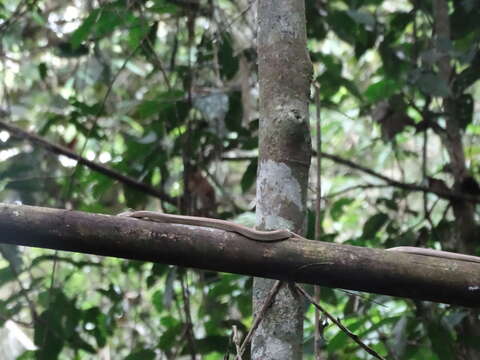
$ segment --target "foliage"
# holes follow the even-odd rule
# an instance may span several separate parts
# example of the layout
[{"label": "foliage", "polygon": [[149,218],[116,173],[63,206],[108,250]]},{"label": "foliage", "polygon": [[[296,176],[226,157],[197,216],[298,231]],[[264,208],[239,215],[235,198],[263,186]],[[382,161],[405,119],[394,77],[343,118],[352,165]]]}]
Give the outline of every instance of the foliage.
[{"label": "foliage", "polygon": [[[0,3],[0,36],[1,120],[30,130],[85,157],[153,187],[172,199],[161,204],[166,211],[231,218],[249,213],[254,196],[257,161],[258,124],[256,58],[253,15],[245,1],[196,2],[172,0],[103,1],[7,0]],[[480,9],[478,1],[448,1],[451,39],[435,38],[432,2],[376,0],[306,1],[309,48],[321,94],[323,151],[350,159],[354,166],[347,167],[324,160],[322,180],[325,203],[322,239],[362,246],[383,247],[414,245],[458,249],[451,232],[456,220],[450,201],[408,189],[408,184],[427,184],[428,177],[442,182],[449,191],[463,191],[452,172],[445,133],[451,115],[444,110],[442,99],[449,101],[462,136],[469,174],[478,178],[479,120],[474,113],[480,57],[478,20]],[[0,286],[5,290],[0,300],[0,323],[10,319],[30,324],[28,330],[38,349],[25,352],[21,359],[97,359],[102,351],[109,351],[115,358],[134,359],[177,358],[195,353],[206,359],[220,359],[233,348],[230,338],[233,324],[244,334],[251,324],[250,279],[240,276],[174,268],[170,266],[29,249],[0,249],[5,260],[0,262]],[[112,178],[2,131],[0,135],[0,200],[115,214],[126,208],[157,208],[158,199]],[[461,341],[475,345],[462,331],[462,322],[468,315],[467,310],[373,295],[359,297],[325,288],[321,297],[327,308],[375,350],[398,359],[452,359]],[[340,329],[330,326],[325,330],[326,350],[332,357],[348,359],[368,358]],[[305,354],[312,359],[313,308],[306,313]],[[446,81],[437,63],[446,56],[455,69]],[[406,185],[403,189],[381,180],[375,174],[391,177]],[[365,176],[357,164],[374,171]],[[51,285],[53,262],[57,270]]]}]

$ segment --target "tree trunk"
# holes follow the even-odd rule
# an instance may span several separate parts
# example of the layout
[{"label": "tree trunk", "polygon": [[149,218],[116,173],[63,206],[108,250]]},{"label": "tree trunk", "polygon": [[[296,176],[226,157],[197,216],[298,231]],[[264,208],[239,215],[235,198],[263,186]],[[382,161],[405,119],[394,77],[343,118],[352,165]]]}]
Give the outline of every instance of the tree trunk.
[{"label": "tree trunk", "polygon": [[[260,0],[258,4],[258,43],[260,98],[259,166],[257,184],[257,228],[266,230],[287,228],[300,234],[304,233],[306,226],[306,205],[308,176],[311,154],[311,144],[308,121],[308,106],[312,67],[306,47],[305,7],[303,0]],[[252,344],[252,359],[302,359],[304,299],[285,285],[277,295],[273,305],[266,314],[255,334]],[[254,282],[253,295],[254,310],[257,315],[273,284],[272,280],[256,278]]]},{"label": "tree trunk", "polygon": [[[455,98],[457,94],[453,94],[443,99],[444,110],[448,114],[446,120],[446,135],[442,139],[450,158],[450,165],[455,183],[455,190],[461,191],[461,184],[468,175],[463,146],[461,129],[458,123],[458,111]],[[455,218],[456,232],[455,250],[465,253],[473,253],[478,236],[474,213],[475,209],[473,203],[466,201],[453,201],[452,206]],[[480,359],[480,353],[477,344],[480,333],[479,311],[475,309],[469,311],[468,315],[463,319],[458,330],[459,340],[456,359]],[[433,5],[437,46],[442,42],[451,41],[450,21],[448,4],[446,0],[434,0]],[[449,54],[445,51],[437,62],[439,74],[446,83],[450,84],[453,71]]]}]

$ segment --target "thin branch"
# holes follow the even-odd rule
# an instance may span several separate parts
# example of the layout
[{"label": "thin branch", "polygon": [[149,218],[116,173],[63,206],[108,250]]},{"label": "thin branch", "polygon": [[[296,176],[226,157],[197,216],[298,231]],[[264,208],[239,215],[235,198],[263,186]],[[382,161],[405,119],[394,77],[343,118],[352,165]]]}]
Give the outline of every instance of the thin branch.
[{"label": "thin branch", "polygon": [[[320,153],[323,158],[328,159],[334,162],[348,167],[362,172],[384,181],[390,186],[414,192],[422,192],[434,194],[441,198],[448,200],[454,200],[469,201],[475,203],[480,202],[480,197],[474,196],[452,191],[441,191],[433,189],[413,183],[405,183],[391,178],[381,174],[371,169],[358,164],[350,160],[348,160],[337,155],[330,154],[323,151]],[[245,161],[252,160],[256,157],[242,156],[240,157],[222,157],[223,160],[230,161]],[[312,155],[317,156],[315,150]]]},{"label": "thin branch", "polygon": [[71,159],[73,159],[92,170],[107,176],[118,181],[123,184],[136,189],[150,195],[158,198],[173,205],[177,205],[176,199],[171,197],[165,193],[156,189],[149,185],[138,181],[117,171],[92,161],[88,160],[67,148],[50,142],[44,138],[26,131],[10,124],[0,121],[0,127],[6,130],[14,136],[26,139],[33,143],[39,145],[49,151],[54,153],[63,155]]},{"label": "thin branch", "polygon": [[332,315],[328,312],[320,305],[299,285],[295,284],[296,289],[306,298],[320,311],[331,321],[335,324],[348,336],[367,352],[376,358],[382,360],[387,360],[379,354],[374,350],[363,342],[361,340],[357,335],[353,333],[341,323],[341,321],[337,319]]},{"label": "thin branch", "polygon": [[[27,13],[28,9],[28,5],[26,0],[22,0],[17,6],[12,15],[1,24],[0,25],[0,34],[6,34],[6,32],[10,26],[11,26],[17,21],[24,15]],[[23,9],[24,5],[27,5],[27,9]],[[36,1],[31,5],[31,6],[35,5]]]},{"label": "thin branch", "polygon": [[[76,160],[81,164],[86,166],[93,170],[115,179],[124,184],[130,186],[169,203],[173,205],[177,205],[176,199],[171,197],[165,193],[120,173],[114,170],[94,162],[90,161],[67,148],[51,143],[47,140],[37,135],[28,132],[4,122],[0,121],[0,127],[21,138],[25,138],[55,153],[61,154],[69,158]],[[477,203],[480,202],[480,198],[456,192],[438,191],[425,186],[418,185],[413,183],[405,183],[388,177],[356,163],[336,155],[331,154],[324,152],[320,152],[321,156],[334,162],[365,173],[384,181],[389,185],[409,191],[417,191],[436,194],[438,197],[449,200],[458,200],[469,201]],[[251,160],[255,157],[248,157],[234,158],[224,157],[223,160]]]},{"label": "thin branch", "polygon": [[[318,155],[317,157],[316,186],[316,200],[315,204],[316,208],[315,225],[315,240],[320,240],[322,235],[321,210],[322,188],[322,158],[321,154],[322,148],[321,110],[320,89],[318,84],[314,84],[315,89],[314,98],[315,96],[316,117],[316,129],[317,151]],[[324,337],[324,324],[325,322],[319,310],[315,308],[314,321],[315,328],[314,331],[314,355],[316,360],[320,360],[323,358],[322,353],[322,345]],[[321,296],[321,288],[317,284],[314,288],[314,297],[316,302],[320,302]]]},{"label": "thin branch", "polygon": [[237,360],[241,360],[241,358],[255,331],[258,327],[263,319],[268,309],[273,303],[274,299],[284,283],[280,281],[276,281],[271,289],[260,310],[255,318],[254,322],[251,328],[247,334],[243,342],[237,355]]},{"label": "thin branch", "polygon": [[350,186],[335,192],[328,194],[327,197],[330,198],[338,196],[354,190],[361,190],[377,188],[384,188],[391,187],[391,185],[387,184],[360,184],[356,185]]},{"label": "thin branch", "polygon": [[188,283],[186,283],[184,278],[186,274],[182,274],[180,277],[181,290],[183,303],[183,310],[185,315],[186,323],[186,333],[187,341],[189,345],[189,349],[192,360],[196,360],[196,347],[194,334],[193,329],[193,324],[191,314],[190,297],[190,292],[188,288]]},{"label": "thin branch", "polygon": [[1,319],[5,322],[9,320],[18,325],[22,326],[26,328],[33,329],[35,324],[27,322],[15,319],[13,317],[9,317],[1,313],[0,314],[0,319]]},{"label": "thin branch", "polygon": [[475,202],[475,203],[480,202],[480,198],[476,196],[472,196],[457,192],[449,191],[441,191],[433,189],[413,183],[405,183],[388,177],[376,172],[373,170],[333,154],[321,152],[322,157],[365,173],[384,181],[389,185],[409,191],[416,191],[434,194],[441,198],[449,200],[459,200]]}]

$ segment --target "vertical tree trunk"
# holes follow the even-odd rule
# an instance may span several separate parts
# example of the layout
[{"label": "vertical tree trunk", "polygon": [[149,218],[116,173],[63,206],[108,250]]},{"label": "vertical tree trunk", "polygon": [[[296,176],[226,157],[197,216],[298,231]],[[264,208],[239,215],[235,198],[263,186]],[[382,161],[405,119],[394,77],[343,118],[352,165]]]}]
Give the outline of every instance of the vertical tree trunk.
[{"label": "vertical tree trunk", "polygon": [[[468,175],[462,140],[462,131],[458,124],[458,111],[455,99],[458,94],[454,94],[443,99],[443,104],[445,111],[448,115],[446,119],[446,129],[447,135],[442,138],[444,144],[449,154],[452,173],[455,183],[455,190],[460,191],[461,184]],[[473,253],[478,239],[477,230],[474,213],[475,209],[472,203],[464,201],[454,201],[452,205],[455,218],[456,232],[456,244],[458,252]],[[475,309],[470,309],[458,328],[459,342],[456,355],[456,359],[480,359],[480,353],[477,344],[480,333],[479,311]],[[437,43],[451,41],[449,10],[447,0],[433,0],[436,39]],[[449,54],[445,52],[437,63],[439,74],[446,83],[450,84],[453,71]]]},{"label": "vertical tree trunk", "polygon": [[[260,111],[259,166],[257,184],[257,228],[262,229],[288,228],[297,233],[304,233],[306,225],[306,204],[308,177],[311,154],[311,144],[308,122],[308,106],[312,67],[306,47],[305,0],[258,0],[258,43],[260,98]],[[301,359],[302,353],[304,301],[299,295],[291,291],[289,286],[284,286],[256,332],[252,344],[252,359]],[[254,311],[257,313],[273,284],[272,280],[256,278],[254,282],[253,297]]]}]

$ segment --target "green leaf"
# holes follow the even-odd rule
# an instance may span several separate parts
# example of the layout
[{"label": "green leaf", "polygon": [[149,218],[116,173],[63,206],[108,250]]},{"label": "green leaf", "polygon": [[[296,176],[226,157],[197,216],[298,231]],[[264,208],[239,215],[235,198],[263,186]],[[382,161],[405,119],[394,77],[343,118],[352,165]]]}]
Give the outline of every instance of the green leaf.
[{"label": "green leaf", "polygon": [[330,210],[330,214],[332,218],[334,221],[338,221],[345,211],[344,207],[345,207],[351,204],[356,200],[352,198],[341,198],[331,205]]},{"label": "green leaf", "polygon": [[359,27],[358,34],[358,40],[355,44],[354,50],[356,59],[360,59],[363,54],[369,49],[373,48],[376,44],[377,36],[377,32],[370,30],[368,30],[364,27]]},{"label": "green leaf", "polygon": [[399,211],[398,205],[396,201],[392,199],[381,197],[375,202],[378,204],[382,204],[386,206],[389,210],[398,211]]},{"label": "green leaf", "polygon": [[231,294],[235,289],[236,287],[230,280],[230,279],[223,277],[220,281],[216,282],[211,288],[209,292],[210,295],[210,293],[216,298],[227,295]]},{"label": "green leaf", "polygon": [[386,223],[389,219],[387,215],[383,213],[377,213],[369,218],[364,225],[363,230],[362,237],[366,239],[373,239],[378,232]]},{"label": "green leaf", "polygon": [[154,360],[156,357],[155,351],[146,349],[136,351],[125,357],[124,360]]},{"label": "green leaf", "polygon": [[244,193],[248,191],[255,182],[257,173],[258,161],[257,157],[250,162],[250,163],[244,173],[241,180],[241,184],[242,192]]},{"label": "green leaf", "polygon": [[391,30],[394,31],[399,34],[412,22],[414,18],[413,13],[407,12],[397,12],[393,14],[392,14],[390,23],[391,27]]},{"label": "green leaf", "polygon": [[433,350],[440,360],[449,360],[454,358],[455,352],[453,345],[455,342],[450,333],[449,329],[443,326],[441,322],[433,321],[429,321],[431,322],[426,326],[429,338],[432,344]]},{"label": "green leaf", "polygon": [[149,8],[149,11],[155,12],[161,14],[170,14],[174,15],[178,13],[181,9],[176,5],[165,0],[154,0],[154,4],[153,6]]},{"label": "green leaf", "polygon": [[231,93],[229,97],[228,106],[228,111],[225,117],[225,124],[228,130],[233,131],[238,131],[242,128],[243,108],[241,96],[241,91],[236,91]]},{"label": "green leaf", "polygon": [[168,265],[158,263],[154,263],[152,267],[150,275],[147,278],[147,284],[148,288],[150,288],[155,284],[158,279],[166,273],[168,269]]},{"label": "green leaf", "polygon": [[353,95],[359,99],[362,100],[362,95],[361,93],[354,82],[342,77],[342,78],[339,79],[339,84],[341,85],[345,88]]},{"label": "green leaf", "polygon": [[76,30],[72,34],[70,38],[70,42],[75,50],[84,42],[84,41],[88,39],[89,35],[92,33],[94,26],[99,20],[102,13],[100,9],[93,9],[90,14]]},{"label": "green leaf", "polygon": [[164,296],[163,291],[158,290],[154,292],[152,296],[151,301],[155,308],[158,312],[162,312],[164,309],[163,303],[164,301]]},{"label": "green leaf", "polygon": [[[34,344],[40,348],[36,352],[36,360],[52,360],[57,359],[64,345],[65,341],[63,337],[62,331],[61,316],[57,316],[58,314],[51,310],[47,310],[40,314],[35,324],[34,329]],[[48,328],[45,324],[49,324]]]},{"label": "green leaf", "polygon": [[[202,354],[207,354],[212,352],[225,353],[227,352],[229,343],[229,336],[211,335],[206,337],[202,339],[196,339],[195,344],[199,353]],[[188,354],[190,352],[186,347],[184,354]]]},{"label": "green leaf", "polygon": [[36,358],[36,353],[37,352],[29,350],[31,351],[26,351],[22,354],[15,359],[17,360],[35,360]]},{"label": "green leaf", "polygon": [[359,10],[352,10],[352,9],[347,11],[347,13],[356,23],[364,25],[371,27],[374,27],[376,22],[375,17],[371,14],[367,12]]},{"label": "green leaf", "polygon": [[305,1],[305,7],[306,7],[305,11],[307,22],[307,31],[308,39],[316,38],[317,40],[321,40],[325,38],[327,34],[326,23],[323,17],[318,14],[317,4],[312,1]]},{"label": "green leaf", "polygon": [[70,102],[72,106],[78,109],[80,115],[83,116],[100,116],[103,112],[102,104],[100,103],[95,103],[92,105],[88,105],[87,103],[80,101],[76,98],[72,98]]},{"label": "green leaf", "polygon": [[95,24],[93,35],[98,38],[102,38],[109,34],[110,34],[120,26],[128,24],[130,20],[135,16],[125,12],[123,8],[114,3],[108,4],[101,9],[100,15]]},{"label": "green leaf", "polygon": [[45,80],[47,76],[47,70],[48,72],[47,64],[44,62],[43,62],[38,65],[38,70],[41,80],[45,81]]},{"label": "green leaf", "polygon": [[135,17],[132,12],[126,12],[124,5],[120,2],[113,2],[105,5],[100,8],[92,10],[90,14],[76,30],[72,34],[69,42],[74,49],[81,47],[83,43],[91,37],[98,39],[100,39],[111,33],[121,26],[128,26],[129,30],[130,31],[134,30],[141,20]]},{"label": "green leaf", "polygon": [[123,295],[118,288],[113,285],[114,284],[109,284],[108,290],[100,289],[96,289],[98,290],[96,291],[105,296],[109,299],[114,303],[118,303],[122,301],[123,299]]},{"label": "green leaf", "polygon": [[103,196],[108,193],[109,190],[111,190],[114,183],[113,179],[102,174],[94,174],[92,173],[89,180],[90,180],[90,184],[92,193],[94,197],[99,199]]},{"label": "green leaf", "polygon": [[57,44],[57,55],[60,57],[71,58],[75,58],[87,55],[89,54],[89,49],[87,45],[82,45],[82,44],[75,48],[73,46],[70,42],[64,41],[63,41]]},{"label": "green leaf", "polygon": [[97,351],[95,348],[82,338],[80,334],[76,334],[76,335],[70,338],[69,345],[74,349],[78,350],[82,350],[86,352],[91,354],[95,354]]},{"label": "green leaf", "polygon": [[399,56],[399,47],[394,46],[395,42],[395,37],[400,35],[393,33],[389,33],[388,35],[384,36],[383,40],[380,44],[378,48],[379,53],[381,57],[383,65],[382,69],[384,73],[392,79],[396,79],[397,80],[402,78],[403,72],[410,68],[410,64],[405,61],[404,59]]},{"label": "green leaf", "polygon": [[7,283],[8,282],[12,281],[15,279],[15,275],[10,266],[8,266],[1,269],[0,270],[0,287]]},{"label": "green leaf", "polygon": [[[130,24],[131,29],[128,33],[128,44],[131,50],[133,50],[140,46],[141,43],[143,43],[141,50],[143,54],[147,57],[147,59],[152,57],[153,49],[156,39],[156,31],[158,26],[158,22],[152,23],[152,32],[150,26],[143,19],[137,18],[133,18]],[[149,36],[147,35],[152,34]]]},{"label": "green leaf", "polygon": [[232,79],[238,71],[239,65],[239,61],[238,56],[234,56],[234,51],[233,49],[231,36],[227,33],[223,33],[218,53],[218,57],[220,68],[220,73],[222,77],[228,80]]},{"label": "green leaf", "polygon": [[[54,113],[45,113],[44,115],[46,119],[45,123],[41,127],[38,131],[39,136],[43,136],[47,134],[52,126],[55,125],[59,123],[64,123],[67,121],[65,116]],[[66,100],[62,98],[62,99],[66,104],[67,102]]]},{"label": "green leaf", "polygon": [[[12,269],[14,269],[15,273],[19,274],[21,271],[23,263],[22,260],[21,254],[17,245],[2,243],[0,243],[0,253],[3,258],[8,261],[8,262]],[[1,186],[1,180],[0,182],[0,188]],[[1,280],[0,283],[1,285]]]},{"label": "green leaf", "polygon": [[137,116],[141,118],[145,118],[158,114],[160,105],[162,103],[157,100],[144,100],[136,109],[135,117],[136,116]]},{"label": "green leaf", "polygon": [[[309,209],[307,211],[307,230],[305,235],[307,239],[315,239],[315,228],[316,216],[316,212]],[[321,224],[322,224],[324,216],[324,211],[321,211],[320,216],[320,220]]]},{"label": "green leaf", "polygon": [[176,324],[172,324],[168,326],[164,332],[162,334],[158,343],[158,347],[163,350],[166,350],[171,348],[175,345],[177,336],[180,336],[182,333],[183,324],[178,322]]},{"label": "green leaf", "polygon": [[465,0],[463,1],[454,1],[452,4],[455,10],[450,16],[450,20],[452,35],[452,39],[455,40],[467,37],[471,34],[477,32],[477,34],[474,38],[478,37],[478,19],[480,15],[480,8],[478,5],[478,1],[474,0]]},{"label": "green leaf", "polygon": [[155,96],[155,99],[147,99],[141,102],[134,111],[133,116],[137,118],[144,119],[157,115],[161,121],[171,126],[181,124],[188,113],[190,109],[187,102],[183,98],[184,93],[181,91],[166,91]]},{"label": "green leaf", "polygon": [[101,348],[104,347],[107,341],[108,335],[113,333],[113,330],[107,325],[112,322],[110,322],[106,314],[101,311],[99,307],[93,307],[83,312],[83,327],[85,332],[93,336],[96,340],[97,346]]},{"label": "green leaf", "polygon": [[397,81],[387,78],[373,84],[368,87],[364,94],[368,102],[373,103],[377,102],[383,99],[387,99],[396,93],[401,89],[399,84]]},{"label": "green leaf", "polygon": [[[339,330],[335,336],[331,339],[328,342],[327,348],[329,353],[332,353],[338,350],[345,348],[351,340],[346,334],[345,332]],[[365,316],[364,318],[354,322],[346,325],[350,331],[355,332],[364,325],[367,320]]]},{"label": "green leaf", "polygon": [[326,20],[330,27],[336,34],[339,38],[351,44],[355,44],[357,40],[357,25],[350,15],[348,15],[346,11],[332,11],[327,15]]}]

